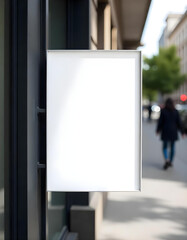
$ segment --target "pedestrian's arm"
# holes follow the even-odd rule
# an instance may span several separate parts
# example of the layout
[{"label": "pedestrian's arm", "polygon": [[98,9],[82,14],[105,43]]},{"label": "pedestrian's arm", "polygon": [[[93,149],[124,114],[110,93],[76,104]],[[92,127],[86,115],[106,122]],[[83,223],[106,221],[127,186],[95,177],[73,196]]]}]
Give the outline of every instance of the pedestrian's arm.
[{"label": "pedestrian's arm", "polygon": [[181,133],[182,137],[184,137],[184,133],[185,135],[183,124],[182,124],[180,116],[178,110],[177,112],[177,125],[178,129]]},{"label": "pedestrian's arm", "polygon": [[163,113],[161,109],[161,113],[157,124],[156,132],[158,135],[161,131],[163,126],[164,119],[163,118]]}]

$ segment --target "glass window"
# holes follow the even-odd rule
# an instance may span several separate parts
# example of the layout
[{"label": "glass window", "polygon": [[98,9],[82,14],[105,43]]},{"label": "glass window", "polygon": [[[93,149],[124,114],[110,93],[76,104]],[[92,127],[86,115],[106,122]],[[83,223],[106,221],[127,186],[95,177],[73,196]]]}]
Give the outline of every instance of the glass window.
[{"label": "glass window", "polygon": [[65,49],[66,47],[66,5],[66,0],[58,1],[60,0],[49,0],[49,49]]}]

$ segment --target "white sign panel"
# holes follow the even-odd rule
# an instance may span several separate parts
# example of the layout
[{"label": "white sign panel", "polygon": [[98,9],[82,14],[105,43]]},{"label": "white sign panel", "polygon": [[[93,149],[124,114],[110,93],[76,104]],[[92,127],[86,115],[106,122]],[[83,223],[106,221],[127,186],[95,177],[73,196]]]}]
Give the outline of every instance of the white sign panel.
[{"label": "white sign panel", "polygon": [[137,51],[69,51],[48,51],[47,54],[47,191],[139,191],[141,178],[141,53]]}]

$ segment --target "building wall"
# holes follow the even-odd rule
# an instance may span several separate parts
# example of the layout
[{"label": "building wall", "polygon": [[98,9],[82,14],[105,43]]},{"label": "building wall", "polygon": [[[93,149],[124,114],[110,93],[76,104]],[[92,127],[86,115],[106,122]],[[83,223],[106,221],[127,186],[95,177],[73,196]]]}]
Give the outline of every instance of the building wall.
[{"label": "building wall", "polygon": [[[45,172],[43,168],[45,165],[45,134],[45,116],[42,112],[38,112],[38,117],[35,110],[39,107],[46,109],[45,84],[45,54],[46,50],[45,41],[45,5],[36,0],[28,1],[22,1],[0,0],[0,97],[0,137],[2,137],[4,130],[8,138],[5,142],[5,150],[3,153],[4,142],[0,139],[0,160],[6,157],[7,173],[5,184],[9,189],[5,192],[8,197],[6,201],[7,210],[5,219],[7,224],[5,233],[8,239],[13,239],[15,235],[20,239],[39,239],[40,234],[41,239],[45,239],[46,218]],[[98,49],[98,0],[83,0],[79,1],[75,0],[49,0],[49,20],[53,15],[53,22],[49,22],[49,47],[53,49]],[[54,239],[63,226],[68,224],[68,219],[64,217],[70,216],[69,210],[65,211],[68,202],[68,207],[74,205],[88,205],[95,209],[95,221],[93,224],[98,232],[103,215],[104,203],[105,203],[107,194],[99,192],[89,194],[90,197],[88,202],[88,193],[71,193],[66,193],[54,194],[49,193],[49,207],[48,218],[50,236]],[[103,10],[103,27],[101,35],[103,36],[103,49],[113,49],[117,48],[117,37],[118,29],[113,29],[112,21],[111,6],[105,3],[107,1],[101,1],[105,6]],[[3,231],[4,207],[3,187],[4,189],[3,176],[4,164],[2,160],[0,166],[0,231]],[[4,5],[5,1],[8,14],[6,10],[6,19],[10,20],[6,24],[6,34],[9,41],[5,41],[6,46],[5,51],[7,56],[5,75],[6,79],[3,83],[4,76],[3,63],[4,47],[3,37],[4,29]],[[7,104],[5,109],[7,118],[3,123],[4,113],[4,100],[10,104],[12,89],[17,101],[11,102],[12,105]],[[3,129],[7,121],[8,131]],[[7,97],[4,98],[4,83],[6,92]],[[16,89],[12,88],[12,83],[16,84]],[[14,117],[9,122],[12,112]],[[41,164],[35,164],[41,159]],[[13,23],[14,17],[18,20]],[[90,7],[90,13],[88,10],[88,4]],[[3,239],[3,235],[0,235],[0,239]],[[83,223],[82,228],[86,229]]]},{"label": "building wall", "polygon": [[[183,14],[185,15],[172,15],[173,17],[168,16],[167,21],[167,25],[160,39],[159,44],[160,47],[168,47],[172,45],[175,45],[177,49],[177,54],[181,59],[180,65],[181,67],[181,73],[183,74],[187,74],[187,12]],[[171,94],[166,96],[166,97],[170,96],[171,97],[176,101],[174,102],[180,102],[180,95],[183,94],[187,94],[187,81],[186,79],[185,83],[180,86],[181,87]],[[165,40],[162,39],[165,38]]]},{"label": "building wall", "polygon": [[168,40],[169,40],[169,45],[176,45],[177,49],[177,53],[178,55],[181,59],[181,72],[183,73],[187,73],[187,15],[185,18],[178,27],[170,36]]},{"label": "building wall", "polygon": [[174,29],[180,20],[182,16],[182,14],[169,14],[166,20],[167,24],[167,33],[170,34]]},{"label": "building wall", "polygon": [[[174,45],[177,47],[177,54],[181,59],[180,65],[181,67],[181,73],[183,74],[187,74],[187,12],[186,12],[183,17],[179,24],[177,26],[169,36],[168,39],[168,44],[169,46]],[[187,94],[187,78],[185,82],[185,83],[180,86],[180,87],[177,91],[173,93],[172,97],[178,102],[179,102],[180,96],[182,94]]]},{"label": "building wall", "polygon": [[164,29],[161,36],[159,40],[159,48],[163,48],[165,45],[166,29],[165,27]]},{"label": "building wall", "polygon": [[98,27],[97,29],[98,22],[97,18],[98,16],[97,7],[98,9],[98,4],[97,0],[90,0],[90,43],[91,41],[90,48],[93,50],[97,50],[98,48]]},{"label": "building wall", "polygon": [[166,26],[163,31],[159,41],[159,47],[165,47],[170,46],[169,41],[169,36],[171,33],[173,31],[180,20],[182,16],[182,14],[169,14],[166,20]]},{"label": "building wall", "polygon": [[91,49],[94,50],[100,49],[109,50],[114,50],[119,49],[118,43],[120,42],[119,39],[118,31],[117,27],[113,26],[112,15],[112,7],[110,3],[100,2],[97,0],[90,0],[90,35]]}]

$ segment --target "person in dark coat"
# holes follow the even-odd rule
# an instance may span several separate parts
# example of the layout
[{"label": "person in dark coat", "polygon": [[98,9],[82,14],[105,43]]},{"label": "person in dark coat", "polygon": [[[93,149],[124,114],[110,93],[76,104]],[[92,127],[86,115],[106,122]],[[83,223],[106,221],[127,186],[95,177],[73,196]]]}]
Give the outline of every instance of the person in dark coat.
[{"label": "person in dark coat", "polygon": [[[175,141],[178,140],[178,129],[181,133],[183,138],[184,137],[184,133],[178,111],[175,109],[174,104],[171,98],[168,98],[165,103],[165,106],[161,111],[160,117],[158,121],[156,132],[157,134],[161,134],[161,139],[163,142],[163,152],[165,160],[165,162],[163,167],[165,170],[170,166],[172,166],[173,159],[175,152]],[[170,154],[168,154],[168,146],[170,149]]]},{"label": "person in dark coat", "polygon": [[151,102],[148,107],[148,121],[151,121],[152,109],[152,107]]}]

